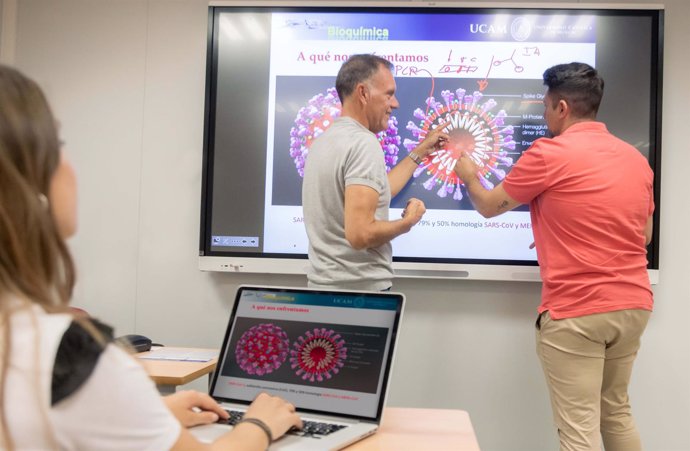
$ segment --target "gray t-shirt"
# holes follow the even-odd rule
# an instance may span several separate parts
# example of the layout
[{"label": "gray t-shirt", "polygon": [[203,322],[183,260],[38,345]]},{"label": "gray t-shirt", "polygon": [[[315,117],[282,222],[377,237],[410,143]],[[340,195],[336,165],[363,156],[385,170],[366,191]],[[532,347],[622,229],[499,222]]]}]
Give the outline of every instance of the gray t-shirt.
[{"label": "gray t-shirt", "polygon": [[389,208],[391,197],[383,152],[375,135],[354,119],[347,117],[340,117],[314,142],[309,151],[306,161],[302,192],[304,220],[309,241],[309,254],[310,268],[307,275],[309,286],[382,291],[392,285],[392,248],[389,242],[375,248],[355,250],[345,238],[344,217],[344,197],[346,185],[362,185],[370,187],[380,194],[375,216],[377,220],[389,220]]}]

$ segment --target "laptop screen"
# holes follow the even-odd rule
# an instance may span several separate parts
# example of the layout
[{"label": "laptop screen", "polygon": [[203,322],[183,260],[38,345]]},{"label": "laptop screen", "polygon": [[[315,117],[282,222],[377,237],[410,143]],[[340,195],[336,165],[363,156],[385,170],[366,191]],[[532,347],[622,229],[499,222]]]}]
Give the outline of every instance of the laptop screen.
[{"label": "laptop screen", "polygon": [[327,291],[302,288],[239,287],[211,389],[211,396],[230,402],[250,402],[262,391],[280,396],[292,402],[299,410],[373,420],[380,419],[403,302],[402,294],[341,291]]}]

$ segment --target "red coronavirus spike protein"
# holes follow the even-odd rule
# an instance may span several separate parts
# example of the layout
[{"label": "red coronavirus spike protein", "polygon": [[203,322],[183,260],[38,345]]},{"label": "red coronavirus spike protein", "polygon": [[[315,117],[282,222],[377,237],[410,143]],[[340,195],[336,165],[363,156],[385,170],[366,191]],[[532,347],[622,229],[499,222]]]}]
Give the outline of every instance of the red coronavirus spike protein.
[{"label": "red coronavirus spike protein", "polygon": [[403,143],[409,153],[422,142],[428,133],[442,123],[448,122],[446,129],[449,136],[449,143],[443,148],[427,156],[414,173],[414,177],[418,177],[425,172],[429,177],[422,185],[428,190],[437,189],[436,194],[443,198],[451,194],[456,201],[463,197],[460,187],[464,186],[453,170],[460,154],[466,151],[480,168],[480,180],[486,189],[492,189],[494,185],[505,178],[506,171],[499,166],[511,167],[516,144],[513,138],[513,126],[503,124],[507,115],[503,109],[494,115],[491,111],[497,104],[492,98],[482,102],[483,95],[479,92],[465,96],[465,90],[459,89],[454,93],[447,90],[442,91],[443,103],[436,100],[433,96],[428,98],[426,111],[418,107],[413,114],[419,121],[419,126],[410,120],[406,127],[414,136],[415,140],[405,139]]},{"label": "red coronavirus spike protein", "polygon": [[248,374],[262,376],[270,373],[279,368],[287,358],[289,350],[289,341],[287,333],[281,328],[271,323],[264,323],[252,327],[243,334],[237,344],[235,350],[235,354],[236,360],[240,368]]},{"label": "red coronavirus spike protein", "polygon": [[316,328],[312,331],[308,331],[294,342],[290,354],[291,368],[297,370],[296,375],[310,382],[321,382],[336,375],[343,366],[347,356],[347,349],[341,336],[334,331],[323,328]]},{"label": "red coronavirus spike protein", "polygon": [[[320,93],[313,96],[304,107],[300,108],[290,132],[290,156],[293,160],[300,178],[304,176],[304,167],[312,142],[319,136],[341,115],[342,105],[339,99],[335,88],[330,88],[324,93]],[[388,128],[376,135],[384,155],[387,172],[397,163],[401,139],[398,133],[398,122],[395,116],[390,116],[388,123]]]}]

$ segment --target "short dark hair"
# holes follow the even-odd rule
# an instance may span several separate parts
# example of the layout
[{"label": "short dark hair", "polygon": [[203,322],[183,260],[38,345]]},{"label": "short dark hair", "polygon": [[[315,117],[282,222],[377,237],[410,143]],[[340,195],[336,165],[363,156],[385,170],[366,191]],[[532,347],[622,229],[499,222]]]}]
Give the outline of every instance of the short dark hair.
[{"label": "short dark hair", "polygon": [[594,68],[585,63],[573,62],[566,64],[560,64],[547,69],[543,75],[543,80],[553,98],[554,103],[564,99],[571,108],[575,116],[585,118],[595,118],[603,96],[604,81]]},{"label": "short dark hair", "polygon": [[351,94],[359,83],[369,80],[382,66],[388,69],[392,72],[394,68],[393,64],[381,57],[370,54],[357,54],[352,56],[341,66],[336,79],[336,90],[341,102]]}]

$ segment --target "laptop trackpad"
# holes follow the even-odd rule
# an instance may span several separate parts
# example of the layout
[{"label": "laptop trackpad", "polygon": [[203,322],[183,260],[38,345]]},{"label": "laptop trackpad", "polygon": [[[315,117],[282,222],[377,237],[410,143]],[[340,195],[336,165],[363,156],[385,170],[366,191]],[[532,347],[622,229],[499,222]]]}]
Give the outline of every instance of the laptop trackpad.
[{"label": "laptop trackpad", "polygon": [[[323,450],[323,440],[316,438],[307,438],[288,434],[277,440],[271,448],[273,449],[284,450],[307,451],[312,449],[317,450]],[[200,441],[204,443],[210,443],[229,431],[232,427],[227,425],[213,424],[191,427],[189,431]]]},{"label": "laptop trackpad", "polygon": [[207,425],[196,426],[189,429],[190,432],[200,441],[206,443],[211,443],[219,437],[226,433],[228,433],[231,427],[227,425],[213,424],[209,424]]}]

